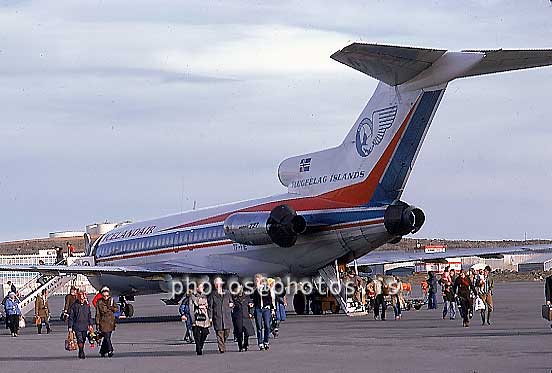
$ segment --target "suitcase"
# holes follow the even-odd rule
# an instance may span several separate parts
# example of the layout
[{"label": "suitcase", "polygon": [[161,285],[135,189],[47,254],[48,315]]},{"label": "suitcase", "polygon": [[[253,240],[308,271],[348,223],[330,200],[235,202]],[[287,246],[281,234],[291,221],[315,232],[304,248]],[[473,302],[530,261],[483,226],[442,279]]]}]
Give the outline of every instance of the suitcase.
[{"label": "suitcase", "polygon": [[552,321],[552,305],[543,305],[542,308],[542,317],[547,320],[550,321]]}]

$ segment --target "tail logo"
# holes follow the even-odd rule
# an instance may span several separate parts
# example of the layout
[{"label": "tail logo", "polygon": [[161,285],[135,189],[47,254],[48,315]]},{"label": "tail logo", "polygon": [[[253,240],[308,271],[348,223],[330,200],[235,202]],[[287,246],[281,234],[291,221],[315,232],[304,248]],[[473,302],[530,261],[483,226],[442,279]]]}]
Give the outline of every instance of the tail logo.
[{"label": "tail logo", "polygon": [[[367,157],[372,152],[374,147],[380,144],[384,138],[386,131],[392,126],[397,114],[397,105],[373,111],[371,118],[366,117],[361,120],[358,126],[356,134],[356,147],[357,151],[361,157]],[[376,128],[373,124],[376,123]]]}]

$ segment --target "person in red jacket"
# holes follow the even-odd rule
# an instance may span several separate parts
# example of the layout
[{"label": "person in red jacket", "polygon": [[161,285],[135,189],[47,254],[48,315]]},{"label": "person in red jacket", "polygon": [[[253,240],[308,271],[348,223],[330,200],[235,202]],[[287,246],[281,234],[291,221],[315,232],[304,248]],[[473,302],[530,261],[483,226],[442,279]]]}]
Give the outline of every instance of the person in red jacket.
[{"label": "person in red jacket", "polygon": [[72,257],[73,255],[74,257],[75,251],[75,247],[69,242],[66,243],[68,251],[68,256]]}]

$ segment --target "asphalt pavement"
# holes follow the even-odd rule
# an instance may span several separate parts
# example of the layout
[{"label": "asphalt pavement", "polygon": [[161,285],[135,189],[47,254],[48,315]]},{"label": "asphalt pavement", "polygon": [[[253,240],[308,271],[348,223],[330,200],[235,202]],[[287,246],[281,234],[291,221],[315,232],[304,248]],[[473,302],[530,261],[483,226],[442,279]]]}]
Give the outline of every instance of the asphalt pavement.
[{"label": "asphalt pavement", "polygon": [[[135,303],[137,321],[119,325],[113,337],[116,356],[110,359],[99,357],[97,348],[92,350],[87,348],[88,358],[83,361],[77,360],[76,353],[64,351],[65,326],[60,322],[54,323],[52,335],[37,335],[34,327],[26,327],[18,338],[11,338],[5,329],[0,330],[0,373],[45,372],[181,372],[185,371],[200,372],[378,372],[522,372],[529,371],[552,372],[552,354],[550,350],[552,331],[548,323],[540,316],[543,299],[543,282],[528,283],[497,283],[495,293],[495,309],[491,326],[481,326],[476,314],[470,328],[462,328],[460,320],[441,320],[441,310],[404,311],[402,320],[375,321],[371,316],[349,317],[343,315],[301,316],[291,315],[281,328],[280,339],[272,340],[270,351],[257,351],[253,337],[250,351],[240,354],[231,336],[228,353],[222,354],[217,353],[214,331],[210,333],[204,356],[196,356],[193,345],[183,343],[184,326],[180,321],[156,322],[154,316],[176,315],[177,307],[166,307],[155,296],[139,297]],[[56,313],[62,299],[52,299],[52,307]]]}]

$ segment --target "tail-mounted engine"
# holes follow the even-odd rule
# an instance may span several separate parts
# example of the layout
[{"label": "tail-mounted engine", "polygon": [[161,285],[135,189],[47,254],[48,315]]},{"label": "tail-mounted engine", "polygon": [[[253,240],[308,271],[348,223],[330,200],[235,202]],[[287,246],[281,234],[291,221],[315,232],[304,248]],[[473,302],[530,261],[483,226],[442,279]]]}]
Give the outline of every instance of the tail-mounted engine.
[{"label": "tail-mounted engine", "polygon": [[279,205],[270,212],[241,212],[235,213],[226,218],[224,225],[224,231],[227,237],[233,241],[241,244],[252,245],[256,245],[275,244],[281,247],[292,247],[295,243],[299,234],[305,232],[306,228],[306,222],[304,218],[296,213],[294,209],[287,205]]},{"label": "tail-mounted engine", "polygon": [[388,233],[394,236],[402,236],[419,231],[425,221],[425,215],[421,209],[407,204],[400,201],[398,203],[388,206],[385,212],[384,219],[384,224]]}]

